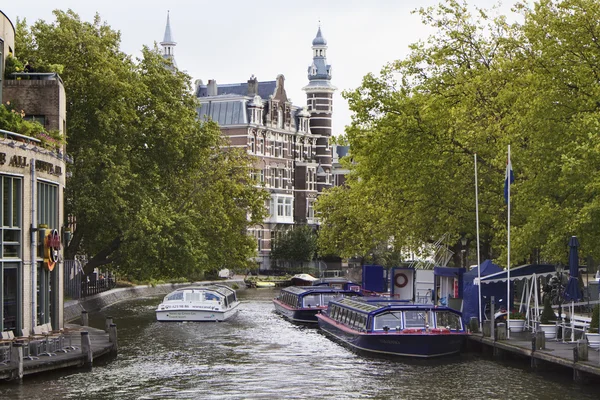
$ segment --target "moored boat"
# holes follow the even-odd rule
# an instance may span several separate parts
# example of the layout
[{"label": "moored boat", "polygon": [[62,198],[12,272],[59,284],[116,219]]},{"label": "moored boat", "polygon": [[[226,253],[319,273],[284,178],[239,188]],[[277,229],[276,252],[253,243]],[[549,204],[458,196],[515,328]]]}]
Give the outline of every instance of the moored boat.
[{"label": "moored boat", "polygon": [[224,321],[234,316],[238,311],[238,307],[240,303],[237,298],[235,290],[225,285],[211,285],[207,286],[195,286],[178,289],[164,297],[163,302],[156,308],[156,317],[158,321]]},{"label": "moored boat", "polygon": [[356,350],[398,356],[429,358],[459,353],[467,334],[462,323],[460,313],[447,307],[441,307],[430,304],[413,304],[385,297],[366,298],[347,298],[331,301],[327,309],[316,315],[319,327],[327,334]]},{"label": "moored boat", "polygon": [[347,290],[324,286],[293,286],[282,289],[278,297],[273,300],[275,311],[293,322],[312,323],[317,323],[316,314],[327,308],[329,301],[339,298],[362,296],[360,292],[353,290]]}]

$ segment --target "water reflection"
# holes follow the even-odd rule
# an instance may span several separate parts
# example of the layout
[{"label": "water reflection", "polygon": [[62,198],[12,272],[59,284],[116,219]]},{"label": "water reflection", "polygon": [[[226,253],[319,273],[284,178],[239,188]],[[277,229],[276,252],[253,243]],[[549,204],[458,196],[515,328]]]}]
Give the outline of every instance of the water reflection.
[{"label": "water reflection", "polygon": [[92,326],[103,327],[105,316],[111,316],[118,327],[120,353],[114,360],[97,365],[88,373],[81,370],[26,379],[23,385],[10,384],[0,385],[0,399],[213,399],[319,399],[324,398],[347,399],[419,399],[423,398],[446,399],[468,398],[473,399],[551,399],[562,398],[597,399],[597,388],[574,385],[570,376],[539,375],[518,363],[500,363],[472,354],[438,360],[396,360],[359,356],[327,338],[314,328],[290,324],[274,313],[271,301],[277,291],[272,289],[256,289],[239,292],[243,302],[237,317],[224,323],[160,323],[155,321],[154,310],[160,299],[148,298],[116,305],[90,317]]}]

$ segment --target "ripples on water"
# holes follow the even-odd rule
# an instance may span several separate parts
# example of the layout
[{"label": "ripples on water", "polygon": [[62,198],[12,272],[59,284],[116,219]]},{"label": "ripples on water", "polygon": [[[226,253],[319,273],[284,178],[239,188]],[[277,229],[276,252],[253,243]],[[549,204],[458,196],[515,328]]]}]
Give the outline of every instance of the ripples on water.
[{"label": "ripples on water", "polygon": [[273,399],[520,399],[598,399],[597,387],[575,385],[569,376],[552,376],[533,373],[522,363],[501,363],[471,354],[436,360],[393,360],[361,356],[328,339],[316,329],[291,324],[274,313],[271,300],[278,291],[269,289],[239,291],[243,303],[236,319],[221,323],[160,323],[155,320],[154,309],[161,299],[147,298],[115,305],[91,317],[91,326],[103,327],[105,316],[112,316],[118,328],[120,350],[117,358],[96,364],[91,371],[73,370],[69,373],[54,373],[42,377],[26,378],[23,385],[11,383],[0,385],[0,399]]}]

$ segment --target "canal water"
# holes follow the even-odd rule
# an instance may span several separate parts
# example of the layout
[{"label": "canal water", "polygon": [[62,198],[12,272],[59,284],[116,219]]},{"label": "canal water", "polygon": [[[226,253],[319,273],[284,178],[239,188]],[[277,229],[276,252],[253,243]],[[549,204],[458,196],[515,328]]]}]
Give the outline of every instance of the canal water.
[{"label": "canal water", "polygon": [[236,319],[221,323],[160,323],[155,320],[154,310],[161,298],[147,298],[117,304],[91,316],[90,325],[103,329],[105,316],[112,316],[118,328],[119,352],[118,357],[97,363],[88,371],[78,369],[25,378],[22,383],[0,383],[0,399],[79,399],[325,399],[517,399],[521,400],[560,399],[598,399],[599,387],[573,384],[571,372],[551,373],[532,372],[523,362],[499,362],[478,354],[466,354],[438,360],[394,360],[357,355],[326,337],[316,329],[293,325],[274,314],[271,300],[278,291],[273,289],[250,289],[239,292],[239,297],[244,301]]}]

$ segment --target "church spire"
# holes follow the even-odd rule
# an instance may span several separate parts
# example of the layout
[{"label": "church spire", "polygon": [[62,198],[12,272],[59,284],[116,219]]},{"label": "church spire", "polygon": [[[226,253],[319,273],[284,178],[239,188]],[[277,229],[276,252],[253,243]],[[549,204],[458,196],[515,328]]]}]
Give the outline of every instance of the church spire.
[{"label": "church spire", "polygon": [[163,50],[163,57],[170,60],[176,68],[177,66],[174,57],[174,48],[177,44],[172,38],[170,23],[170,15],[169,10],[167,14],[167,19],[165,31],[163,40],[160,44]]}]

